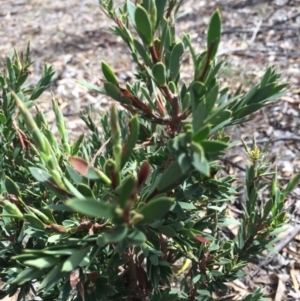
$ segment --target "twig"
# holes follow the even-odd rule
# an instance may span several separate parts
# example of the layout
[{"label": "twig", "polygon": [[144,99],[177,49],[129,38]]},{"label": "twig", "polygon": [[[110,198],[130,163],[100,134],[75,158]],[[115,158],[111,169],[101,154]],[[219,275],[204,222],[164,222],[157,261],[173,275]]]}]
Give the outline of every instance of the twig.
[{"label": "twig", "polygon": [[256,27],[253,32],[253,34],[249,42],[249,44],[252,44],[254,42],[260,28],[262,24],[262,20],[259,20],[259,21]]},{"label": "twig", "polygon": [[106,146],[109,142],[111,138],[108,139],[108,140],[104,142],[96,153],[91,161],[91,165],[94,165],[97,157],[100,155],[105,148]]}]

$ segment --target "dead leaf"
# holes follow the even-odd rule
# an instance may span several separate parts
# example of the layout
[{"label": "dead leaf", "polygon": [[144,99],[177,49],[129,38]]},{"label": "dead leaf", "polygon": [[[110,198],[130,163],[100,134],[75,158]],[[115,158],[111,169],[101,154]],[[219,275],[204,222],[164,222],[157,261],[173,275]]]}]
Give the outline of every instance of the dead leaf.
[{"label": "dead leaf", "polygon": [[70,157],[70,162],[72,166],[77,172],[83,176],[87,176],[88,172],[89,166],[88,162],[82,158],[78,157]]}]

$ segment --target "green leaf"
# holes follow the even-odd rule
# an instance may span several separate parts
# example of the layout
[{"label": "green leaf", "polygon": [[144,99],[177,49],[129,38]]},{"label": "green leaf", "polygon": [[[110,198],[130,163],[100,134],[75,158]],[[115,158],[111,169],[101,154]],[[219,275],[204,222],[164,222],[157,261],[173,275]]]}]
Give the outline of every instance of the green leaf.
[{"label": "green leaf", "polygon": [[77,171],[75,171],[72,167],[67,165],[66,168],[67,171],[69,176],[70,176],[70,177],[75,183],[76,184],[82,183],[82,178]]},{"label": "green leaf", "polygon": [[66,129],[66,125],[64,117],[61,110],[60,109],[57,102],[53,97],[52,100],[52,104],[53,110],[55,114],[56,124],[58,131],[61,137],[62,143],[65,151],[68,155],[70,152],[70,148],[68,140],[68,133]]},{"label": "green leaf", "polygon": [[234,112],[234,119],[238,119],[246,116],[252,114],[252,113],[257,111],[263,107],[264,107],[264,104],[260,103],[253,103],[255,104],[247,105]]},{"label": "green leaf", "polygon": [[33,279],[39,279],[44,273],[44,271],[38,270],[31,268],[27,268],[25,269],[19,273],[17,275],[12,281],[12,283],[16,283],[20,285],[21,285]]},{"label": "green leaf", "polygon": [[159,260],[157,255],[155,254],[150,254],[148,257],[150,260],[152,264],[152,265],[157,266],[158,266]]},{"label": "green leaf", "polygon": [[[207,49],[209,49],[212,47],[210,58],[210,60],[213,60],[217,52],[221,37],[221,17],[219,9],[218,10],[217,8],[211,17],[208,30],[207,37]],[[213,48],[212,46],[213,43]]]},{"label": "green leaf", "polygon": [[148,203],[139,210],[139,213],[143,215],[144,217],[145,218],[141,221],[144,223],[151,223],[155,221],[155,220],[159,220],[165,217],[165,216],[169,211],[169,210],[174,203],[174,198],[172,198],[164,196],[160,196],[150,200]]},{"label": "green leaf", "polygon": [[142,6],[138,5],[137,6],[135,12],[135,21],[136,29],[139,35],[143,41],[147,46],[150,46],[152,43],[152,29],[150,20],[147,12]]},{"label": "green leaf", "polygon": [[30,206],[27,205],[27,209],[29,210],[30,214],[34,215],[43,221],[43,222],[48,223],[50,222],[50,220],[43,212],[38,209],[34,207]]},{"label": "green leaf", "polygon": [[253,97],[259,88],[259,85],[255,85],[250,91],[248,91],[246,95],[238,102],[233,106],[232,110],[234,110],[242,108],[243,106],[248,104],[248,103]]},{"label": "green leaf", "polygon": [[45,257],[41,257],[24,261],[24,264],[27,265],[34,267],[38,269],[43,269],[52,267],[57,264],[60,260],[60,258],[59,257],[47,256]]},{"label": "green leaf", "polygon": [[218,95],[219,91],[219,87],[217,83],[209,92],[207,96],[206,94],[206,107],[205,118],[207,117],[214,107],[217,100]]},{"label": "green leaf", "polygon": [[168,189],[174,185],[178,185],[178,182],[183,176],[184,175],[178,162],[176,161],[172,163],[171,164],[164,172],[160,178],[158,182],[158,186],[157,187],[159,191],[164,191]]},{"label": "green leaf", "polygon": [[210,171],[210,167],[208,161],[205,159],[203,147],[193,142],[191,146],[193,151],[193,155],[192,158],[193,158],[192,162],[195,169],[207,176],[209,176]]},{"label": "green leaf", "polygon": [[74,142],[71,147],[71,155],[73,156],[77,156],[80,148],[84,139],[84,134],[83,134],[79,136]]},{"label": "green leaf", "polygon": [[50,290],[56,283],[60,281],[64,274],[64,273],[61,272],[61,270],[63,263],[59,263],[61,264],[56,265],[46,276],[41,283],[39,287],[39,292],[44,291],[42,292],[46,292]]},{"label": "green leaf", "polygon": [[108,185],[111,185],[111,181],[106,175],[104,172],[92,166],[88,168],[88,171],[85,177],[90,180],[99,181]]},{"label": "green leaf", "polygon": [[109,243],[116,243],[120,242],[126,238],[128,231],[128,230],[127,226],[121,225],[119,225],[108,231],[110,232],[102,233],[100,234],[97,239],[97,244],[101,247],[102,247]]},{"label": "green leaf", "polygon": [[292,178],[289,182],[286,187],[282,192],[284,195],[285,196],[287,196],[290,192],[294,190],[299,183],[300,181],[300,173],[299,173],[292,177]]},{"label": "green leaf", "polygon": [[135,18],[135,13],[136,7],[132,2],[127,0],[126,4],[127,8],[127,11],[131,21],[134,26],[135,27],[136,27]]},{"label": "green leaf", "polygon": [[147,239],[147,238],[144,233],[136,228],[134,228],[134,230],[130,233],[127,236],[128,243],[131,245],[140,245],[144,243]]},{"label": "green leaf", "polygon": [[205,125],[196,132],[193,137],[192,140],[197,143],[201,143],[201,141],[206,140],[208,136],[210,131],[210,127],[209,125]]},{"label": "green leaf", "polygon": [[135,49],[136,49],[138,53],[144,61],[147,66],[150,66],[151,64],[151,59],[148,52],[145,49],[145,48],[138,40],[134,39],[133,41]]},{"label": "green leaf", "polygon": [[5,115],[1,113],[0,116],[0,124],[5,124],[6,123],[6,119]]},{"label": "green leaf", "polygon": [[138,139],[139,133],[139,128],[140,128],[138,116],[136,115],[132,117],[129,123],[129,127],[130,131],[127,142],[126,143],[123,147],[122,151],[121,164],[121,168],[123,168],[128,161],[132,154],[134,148]]},{"label": "green leaf", "polygon": [[184,52],[184,44],[180,41],[172,48],[169,64],[170,64],[169,69],[170,74],[169,75],[169,80],[174,81],[175,81],[179,73],[180,65],[180,59]]},{"label": "green leaf", "polygon": [[263,220],[267,220],[266,219],[271,211],[273,206],[273,201],[271,197],[266,203],[264,207],[263,208]]},{"label": "green leaf", "polygon": [[92,90],[100,94],[105,94],[105,91],[97,86],[94,85],[81,80],[76,80],[76,82],[77,82],[81,85],[89,89],[90,90]]},{"label": "green leaf", "polygon": [[82,195],[87,198],[95,198],[95,197],[92,190],[91,190],[89,186],[83,183],[80,183],[77,187],[78,192]]},{"label": "green leaf", "polygon": [[228,144],[224,142],[215,140],[203,140],[202,142],[201,140],[201,145],[203,148],[205,153],[214,153],[222,151],[228,148]]},{"label": "green leaf", "polygon": [[78,250],[72,254],[69,258],[64,261],[62,268],[62,272],[69,272],[73,270],[78,267],[90,250],[91,247],[89,246]]},{"label": "green leaf", "polygon": [[159,62],[155,64],[152,69],[152,73],[154,78],[160,86],[165,86],[166,84],[166,72],[165,65],[161,62]]},{"label": "green leaf", "polygon": [[166,7],[167,0],[155,0],[155,4],[157,9],[156,27],[155,28],[157,29],[162,19],[163,19],[165,7]]},{"label": "green leaf", "polygon": [[[104,88],[108,96],[109,96],[114,99],[118,101],[121,99],[122,94],[119,88],[115,85],[110,82],[105,82],[104,84]],[[128,104],[130,103],[128,99]]]},{"label": "green leaf", "polygon": [[136,178],[132,175],[128,175],[121,183],[116,189],[116,193],[118,194],[119,198],[119,204],[121,208],[124,208],[126,204],[129,199],[131,194],[133,191],[135,187],[137,182]]},{"label": "green leaf", "polygon": [[69,192],[73,194],[76,198],[84,198],[84,197],[71,182],[65,177],[62,178],[65,185]]},{"label": "green leaf", "polygon": [[[106,295],[110,296],[116,294],[117,292],[113,286],[107,284],[101,283],[97,283],[96,286],[96,290],[98,295],[101,296],[106,296]],[[89,300],[91,300],[90,298]],[[103,301],[103,298],[102,299]]]},{"label": "green leaf", "polygon": [[155,0],[150,0],[149,3],[149,8],[146,10],[148,10],[151,24],[151,26],[154,33],[156,29],[157,17],[157,9],[156,5]]},{"label": "green leaf", "polygon": [[13,203],[8,200],[3,200],[4,210],[7,212],[0,215],[4,216],[8,214],[5,213],[7,213],[13,217],[14,216],[16,218],[23,218],[23,215],[16,204]]},{"label": "green leaf", "polygon": [[189,155],[185,153],[181,153],[178,158],[178,164],[179,164],[182,171],[184,173],[188,172],[191,168],[192,164],[191,166],[191,160]]},{"label": "green leaf", "polygon": [[79,249],[77,248],[73,248],[66,246],[67,247],[61,246],[55,246],[55,248],[51,249],[46,249],[42,250],[42,253],[48,255],[55,255],[53,256],[60,255],[71,255]]},{"label": "green leaf", "polygon": [[255,94],[248,103],[250,106],[250,104],[266,102],[264,101],[268,99],[268,97],[272,96],[274,88],[275,88],[275,83],[271,83],[264,87],[259,88]]},{"label": "green leaf", "polygon": [[107,242],[108,243],[116,243],[120,242],[127,237],[128,230],[127,226],[121,225],[120,226],[116,226],[113,228],[108,232],[104,233],[105,239]]},{"label": "green leaf", "polygon": [[13,95],[21,113],[22,113],[23,118],[26,125],[31,134],[36,147],[41,155],[50,156],[50,147],[48,143],[46,143],[47,141],[40,129],[38,128],[36,123],[29,110],[25,105],[23,101],[19,98],[17,94],[15,94],[12,90],[12,95]]},{"label": "green leaf", "polygon": [[238,220],[231,218],[224,218],[222,221],[218,222],[218,225],[221,226],[236,225],[240,225],[240,222]]},{"label": "green leaf", "polygon": [[46,187],[48,188],[56,194],[60,196],[62,195],[65,196],[70,196],[69,192],[57,186],[53,179],[51,175],[42,169],[33,167],[30,167],[29,169],[32,175],[37,181],[41,183]]},{"label": "green leaf", "polygon": [[66,205],[68,206],[75,211],[76,211],[85,215],[94,217],[103,218],[112,218],[114,215],[114,206],[109,203],[104,203],[106,202],[96,200],[92,198],[80,199],[82,198],[73,198],[75,199],[70,199],[66,201]]},{"label": "green leaf", "polygon": [[193,130],[194,132],[198,132],[198,131],[203,125],[206,112],[206,104],[205,100],[201,100],[203,101],[198,105],[196,109],[193,113],[193,121],[192,119],[193,126]]},{"label": "green leaf", "polygon": [[158,230],[161,234],[166,235],[168,237],[175,237],[177,235],[175,231],[172,227],[165,225],[160,227],[159,226]]},{"label": "green leaf", "polygon": [[11,179],[10,178],[6,176],[5,179],[5,186],[7,193],[11,194],[17,197],[21,197],[21,196],[18,185]]},{"label": "green leaf", "polygon": [[211,66],[211,70],[209,72],[205,81],[205,85],[208,87],[212,84],[210,83],[216,80],[216,76],[221,68],[222,67],[224,67],[224,62],[222,59],[220,62],[219,60],[216,64]]},{"label": "green leaf", "polygon": [[193,210],[197,209],[192,203],[184,202],[178,202],[178,203],[183,210]]},{"label": "green leaf", "polygon": [[29,223],[30,227],[34,228],[38,230],[44,230],[45,228],[45,226],[43,222],[41,221],[35,216],[31,214],[24,214],[24,219]]},{"label": "green leaf", "polygon": [[108,64],[105,63],[107,62],[102,61],[101,64],[103,74],[106,80],[111,83],[117,86],[118,86],[118,81],[115,75],[115,74]]}]

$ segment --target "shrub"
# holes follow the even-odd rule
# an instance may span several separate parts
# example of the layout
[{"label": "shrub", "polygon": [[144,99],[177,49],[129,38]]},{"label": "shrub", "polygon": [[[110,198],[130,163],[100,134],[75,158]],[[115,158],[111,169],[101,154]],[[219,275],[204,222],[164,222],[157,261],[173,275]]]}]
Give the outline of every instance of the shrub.
[{"label": "shrub", "polygon": [[[225,173],[225,167],[221,160],[228,150],[237,144],[231,140],[229,129],[250,119],[249,115],[269,104],[283,92],[287,84],[279,82],[279,76],[273,68],[268,68],[261,81],[246,94],[219,85],[220,74],[224,67],[223,61],[215,59],[221,34],[221,20],[219,10],[213,11],[208,28],[206,50],[199,55],[195,51],[188,33],[179,38],[175,34],[175,15],[182,1],[167,0],[128,1],[117,11],[113,2],[101,0],[100,4],[106,15],[115,22],[114,33],[122,38],[129,50],[136,68],[135,81],[122,84],[107,63],[101,62],[104,79],[103,88],[86,83],[82,84],[115,100],[120,106],[113,103],[108,113],[101,117],[102,131],[98,129],[89,111],[81,116],[90,131],[81,135],[73,142],[69,141],[64,118],[54,98],[52,102],[59,138],[54,135],[36,101],[50,83],[55,70],[46,65],[41,79],[34,88],[26,87],[26,82],[31,64],[29,46],[25,55],[20,57],[15,51],[6,61],[6,70],[0,77],[2,96],[0,111],[1,145],[0,155],[1,185],[1,278],[4,283],[0,297],[14,294],[19,290],[19,301],[31,291],[43,300],[151,300],[155,301],[198,300],[208,301],[231,293],[225,283],[243,276],[242,268],[264,250],[270,250],[287,221],[283,206],[286,196],[299,183],[299,174],[292,178],[284,189],[279,188],[275,171],[270,171],[265,149],[259,149],[255,142],[250,149],[245,145],[250,164],[246,167],[245,202],[241,204],[241,215],[234,219],[227,216],[227,206],[237,199],[235,178]],[[181,56],[188,50],[192,58],[194,74],[190,82],[182,82],[180,78]],[[239,225],[238,235],[229,237],[223,232],[227,225]],[[242,300],[263,300],[261,291],[257,290]],[[261,197],[261,191],[269,190],[267,199]],[[35,109],[34,118],[29,109]]]}]

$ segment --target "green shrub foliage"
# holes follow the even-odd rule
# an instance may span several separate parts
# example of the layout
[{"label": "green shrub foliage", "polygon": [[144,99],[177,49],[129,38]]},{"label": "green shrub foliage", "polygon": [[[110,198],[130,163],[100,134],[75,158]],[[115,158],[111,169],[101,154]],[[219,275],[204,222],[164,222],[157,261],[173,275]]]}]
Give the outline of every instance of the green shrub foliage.
[{"label": "green shrub foliage", "polygon": [[[198,55],[194,48],[188,33],[178,38],[175,32],[176,14],[182,1],[174,0],[150,0],[128,1],[118,8],[112,0],[100,0],[100,6],[107,16],[116,23],[112,31],[124,41],[136,67],[135,80],[127,83],[120,82],[113,70],[105,61],[101,63],[104,79],[102,88],[81,82],[85,86],[114,100],[108,113],[99,117],[102,127],[98,129],[92,117],[91,108],[81,115],[89,130],[72,142],[68,137],[64,118],[55,99],[51,100],[59,134],[55,136],[38,106],[38,99],[51,82],[54,72],[51,66],[45,65],[40,82],[32,89],[26,83],[31,63],[29,46],[24,56],[15,52],[6,58],[6,69],[0,76],[1,97],[0,110],[0,179],[1,183],[0,256],[1,297],[19,292],[20,301],[31,291],[42,300],[102,300],[149,300],[156,301],[197,300],[208,301],[231,292],[224,283],[243,276],[242,268],[258,254],[267,249],[271,250],[277,236],[287,222],[283,206],[287,194],[292,191],[299,181],[299,175],[295,176],[283,190],[278,187],[276,172],[269,171],[264,149],[259,149],[254,140],[252,148],[244,147],[250,161],[246,169],[245,202],[241,204],[241,214],[235,219],[227,215],[227,206],[237,199],[235,177],[226,174],[221,160],[226,152],[237,144],[230,137],[231,128],[248,120],[251,113],[256,112],[280,96],[287,85],[279,82],[279,76],[273,68],[268,68],[260,82],[245,94],[220,86],[218,78],[224,67],[224,61],[216,59],[221,33],[221,19],[219,10],[213,11],[208,28],[206,49]],[[193,73],[189,82],[180,80],[181,60],[184,53],[192,57]],[[261,291],[257,290],[242,300],[263,300]],[[238,225],[238,233],[229,237],[224,230],[229,225]],[[260,198],[263,188],[269,192],[267,201]]]}]

